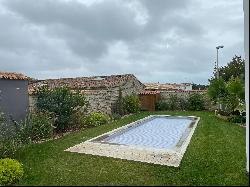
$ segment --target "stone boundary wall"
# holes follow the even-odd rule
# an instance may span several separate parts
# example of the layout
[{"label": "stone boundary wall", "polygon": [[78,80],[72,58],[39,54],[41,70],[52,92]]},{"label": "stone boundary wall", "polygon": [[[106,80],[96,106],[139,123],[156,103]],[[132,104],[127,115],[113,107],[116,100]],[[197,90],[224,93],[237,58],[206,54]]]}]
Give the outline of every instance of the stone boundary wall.
[{"label": "stone boundary wall", "polygon": [[37,97],[33,95],[29,95],[28,99],[29,101],[29,111],[31,112],[35,110],[35,106],[37,101],[36,98]]},{"label": "stone boundary wall", "polygon": [[[86,99],[89,103],[88,109],[87,113],[96,112],[101,112],[107,114],[111,114],[113,105],[115,104],[118,99],[119,95],[119,87],[121,88],[123,97],[127,95],[136,94],[136,95],[140,93],[144,88],[144,85],[140,83],[137,79],[129,79],[121,85],[120,86],[116,86],[104,89],[96,90],[85,90],[85,95]],[[35,108],[36,101],[36,97],[33,95],[29,95],[29,111],[33,111]]]},{"label": "stone boundary wall", "polygon": [[[111,114],[112,112],[113,105],[115,104],[118,99],[119,95],[119,86],[115,87],[114,87],[104,90],[96,90],[96,93],[88,94],[86,94],[86,97],[89,102],[88,113],[93,112],[100,112],[108,114]],[[145,87],[138,82],[138,81],[133,80],[129,80],[126,82],[121,86],[120,86],[122,93],[123,98],[124,96],[134,94],[138,95],[144,88]]]}]

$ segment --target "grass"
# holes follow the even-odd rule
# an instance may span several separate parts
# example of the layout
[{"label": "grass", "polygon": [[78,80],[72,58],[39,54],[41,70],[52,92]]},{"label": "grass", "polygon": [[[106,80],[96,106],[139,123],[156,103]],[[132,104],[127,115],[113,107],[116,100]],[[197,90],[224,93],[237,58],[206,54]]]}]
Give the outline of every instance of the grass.
[{"label": "grass", "polygon": [[213,113],[205,112],[155,112],[155,114],[188,115],[194,115],[202,117],[197,127],[179,168],[170,167],[117,159],[76,153],[64,152],[65,149],[69,147],[106,132],[146,116],[154,113],[142,112],[142,113],[127,117],[116,122],[98,127],[86,129],[82,131],[69,134],[59,139],[53,140],[39,144],[32,144],[19,150],[15,157],[24,164],[25,170],[25,177],[16,185],[113,185],[248,185],[248,178],[246,174],[246,166],[245,129],[227,122],[215,117]]}]

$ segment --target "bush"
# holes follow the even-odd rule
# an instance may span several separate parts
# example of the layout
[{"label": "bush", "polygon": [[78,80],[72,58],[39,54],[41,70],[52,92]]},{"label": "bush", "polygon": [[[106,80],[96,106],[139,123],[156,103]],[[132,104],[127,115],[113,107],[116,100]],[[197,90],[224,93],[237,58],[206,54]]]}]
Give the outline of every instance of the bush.
[{"label": "bush", "polygon": [[241,114],[239,110],[234,110],[236,111],[231,112],[231,115],[235,115],[238,116]]},{"label": "bush", "polygon": [[178,107],[180,110],[184,110],[184,111],[189,109],[189,104],[188,100],[181,97],[178,99]]},{"label": "bush", "polygon": [[51,113],[47,112],[36,111],[35,113],[31,113],[26,117],[27,118],[18,125],[20,125],[19,136],[22,143],[28,143],[31,141],[36,141],[46,139],[52,137],[54,128],[54,119]]},{"label": "bush", "polygon": [[96,112],[92,112],[92,113],[83,119],[83,124],[86,126],[98,126],[108,123],[110,121],[110,117],[107,115],[102,113]]},{"label": "bush", "polygon": [[167,102],[160,100],[160,101],[156,103],[156,110],[159,111],[164,111],[169,109],[168,104]]},{"label": "bush", "polygon": [[13,185],[21,179],[24,173],[23,167],[21,163],[20,163],[16,160],[8,158],[4,158],[6,159],[0,159],[0,185]]},{"label": "bush", "polygon": [[195,93],[190,95],[189,94],[188,100],[189,110],[200,111],[200,110],[204,110],[205,108],[205,103],[202,95],[200,94]]},{"label": "bush", "polygon": [[11,157],[13,156],[15,152],[21,145],[18,134],[18,128],[16,124],[12,121],[6,117],[6,115],[2,112],[0,110],[0,158]]},{"label": "bush", "polygon": [[244,116],[238,115],[234,115],[236,116],[233,116],[229,118],[229,122],[236,123],[246,123],[246,118]]},{"label": "bush", "polygon": [[86,116],[85,112],[84,112],[80,110],[75,113],[71,115],[69,124],[69,128],[70,130],[74,130],[81,129],[84,125],[83,120],[84,122],[84,117]]},{"label": "bush", "polygon": [[66,87],[62,87],[56,88],[52,90],[47,87],[48,86],[43,86],[36,91],[37,98],[37,102],[36,105],[38,109],[48,111],[54,113],[56,118],[55,124],[57,132],[58,131],[63,131],[69,128],[69,123],[72,115],[84,107],[86,108],[87,102],[84,95],[80,93],[80,91],[73,92],[70,88]]},{"label": "bush", "polygon": [[168,102],[169,110],[178,110],[179,108],[179,103],[178,102],[179,98],[175,95],[171,95],[169,99],[168,98]]},{"label": "bush", "polygon": [[134,95],[130,95],[126,96],[123,98],[124,108],[127,114],[128,113],[138,113],[136,112],[140,111],[140,101],[138,96]]}]

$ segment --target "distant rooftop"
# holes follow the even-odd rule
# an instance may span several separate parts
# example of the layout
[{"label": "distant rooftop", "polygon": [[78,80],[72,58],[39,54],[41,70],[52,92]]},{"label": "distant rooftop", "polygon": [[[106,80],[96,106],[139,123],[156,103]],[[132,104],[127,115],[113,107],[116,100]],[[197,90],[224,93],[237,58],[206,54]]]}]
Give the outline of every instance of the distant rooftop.
[{"label": "distant rooftop", "polygon": [[20,73],[12,72],[0,72],[0,79],[15,80],[28,80],[28,77]]},{"label": "distant rooftop", "polygon": [[174,83],[145,83],[143,84],[147,87],[144,89],[149,90],[178,90],[188,87],[186,86],[190,86],[193,84],[189,83],[182,83],[178,84]]}]

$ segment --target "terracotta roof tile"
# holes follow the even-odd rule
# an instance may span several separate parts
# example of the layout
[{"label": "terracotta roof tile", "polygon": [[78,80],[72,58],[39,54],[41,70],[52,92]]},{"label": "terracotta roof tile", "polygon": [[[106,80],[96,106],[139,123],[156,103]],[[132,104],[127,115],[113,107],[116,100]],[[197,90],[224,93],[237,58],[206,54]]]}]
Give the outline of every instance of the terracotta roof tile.
[{"label": "terracotta roof tile", "polygon": [[145,90],[141,92],[138,94],[143,95],[153,95],[158,94],[161,92],[159,91],[151,91]]},{"label": "terracotta roof tile", "polygon": [[84,90],[85,90],[107,89],[113,87],[120,86],[128,80],[131,79],[135,79],[139,81],[140,82],[133,74],[125,74],[123,75],[119,75],[103,76],[83,77],[71,78],[51,79],[37,81],[29,84],[29,92],[31,95],[34,90],[42,85],[48,85],[49,88],[53,88],[58,87],[64,85],[69,87],[73,89],[80,88]]},{"label": "terracotta roof tile", "polygon": [[0,79],[4,79],[15,80],[29,80],[27,79],[29,78],[24,75],[20,73],[12,72],[0,72]]}]

